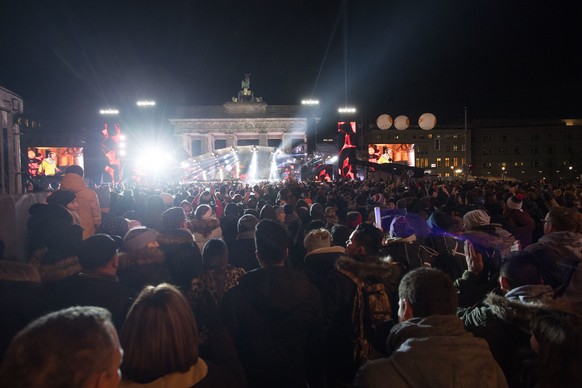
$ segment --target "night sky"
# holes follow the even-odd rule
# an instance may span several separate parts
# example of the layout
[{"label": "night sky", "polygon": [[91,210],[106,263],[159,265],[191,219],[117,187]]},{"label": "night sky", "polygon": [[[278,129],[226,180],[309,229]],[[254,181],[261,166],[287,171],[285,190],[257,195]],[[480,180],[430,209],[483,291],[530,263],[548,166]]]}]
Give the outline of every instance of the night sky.
[{"label": "night sky", "polygon": [[161,118],[172,117],[176,105],[221,104],[236,96],[244,73],[251,73],[251,90],[270,104],[298,104],[302,98],[313,96],[322,102],[320,114],[330,118],[340,105],[354,105],[370,122],[381,113],[408,115],[414,123],[421,113],[432,112],[442,124],[462,124],[465,105],[471,118],[582,118],[582,30],[580,1],[465,0],[461,1],[290,0],[124,1],[0,0],[0,85],[24,97],[25,114],[43,122],[45,128],[71,130],[94,126],[99,108],[113,105],[123,112],[133,111],[137,98],[155,98]]}]

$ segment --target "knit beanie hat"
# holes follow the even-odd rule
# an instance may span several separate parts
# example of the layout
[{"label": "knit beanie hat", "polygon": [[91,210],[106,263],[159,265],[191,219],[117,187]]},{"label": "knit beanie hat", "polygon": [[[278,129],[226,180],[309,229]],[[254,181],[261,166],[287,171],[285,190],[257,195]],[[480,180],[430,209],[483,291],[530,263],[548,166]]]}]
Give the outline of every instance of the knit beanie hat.
[{"label": "knit beanie hat", "polygon": [[141,249],[146,247],[150,243],[156,241],[159,233],[153,229],[145,227],[138,227],[128,231],[123,240],[124,242],[124,246],[127,251],[133,251]]},{"label": "knit beanie hat", "polygon": [[102,267],[110,261],[116,253],[117,245],[113,238],[106,234],[96,234],[84,240],[80,245],[77,252],[79,262],[84,270],[88,270]]},{"label": "knit beanie hat", "polygon": [[75,194],[71,191],[65,190],[57,190],[52,193],[45,201],[49,204],[56,204],[65,207],[70,203],[76,198]]},{"label": "knit beanie hat", "polygon": [[507,204],[510,209],[513,209],[523,211],[522,209],[523,201],[523,195],[520,193],[518,193],[513,196],[507,199]]},{"label": "knit beanie hat", "polygon": [[353,229],[354,229],[359,225],[362,223],[362,216],[360,212],[349,212],[347,215],[346,221],[348,228]]},{"label": "knit beanie hat", "polygon": [[384,206],[386,203],[386,199],[384,195],[380,193],[376,193],[378,194],[373,195],[372,200],[374,204],[380,206]]},{"label": "knit beanie hat", "polygon": [[463,222],[466,230],[472,230],[478,227],[487,225],[490,223],[491,217],[483,210],[474,210],[466,213],[463,218]]}]

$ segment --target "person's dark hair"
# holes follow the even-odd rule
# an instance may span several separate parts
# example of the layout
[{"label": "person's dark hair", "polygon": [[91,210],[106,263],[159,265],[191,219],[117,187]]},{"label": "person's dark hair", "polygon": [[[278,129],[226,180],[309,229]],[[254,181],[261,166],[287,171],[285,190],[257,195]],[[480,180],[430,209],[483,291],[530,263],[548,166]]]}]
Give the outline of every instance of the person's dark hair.
[{"label": "person's dark hair", "polygon": [[186,217],[183,207],[171,207],[162,213],[162,224],[165,229],[176,229],[180,228],[183,222],[185,221]]},{"label": "person's dark hair", "polygon": [[276,222],[268,219],[260,221],[257,225],[255,231],[255,241],[256,249],[261,258],[262,261],[268,264],[277,264],[285,260],[287,253],[287,233],[283,226]]},{"label": "person's dark hair", "polygon": [[380,252],[382,241],[384,236],[382,231],[371,224],[366,223],[362,223],[355,228],[355,233],[352,237],[358,245],[363,246],[367,255],[376,255]]},{"label": "person's dark hair", "polygon": [[305,229],[305,233],[308,233],[309,231],[323,228],[327,225],[326,224],[323,220],[319,219],[317,219],[309,222]]},{"label": "person's dark hair", "polygon": [[202,254],[203,261],[205,270],[220,268],[225,267],[228,263],[228,249],[225,243],[222,239],[209,239],[204,246]]},{"label": "person's dark hair", "polygon": [[124,379],[141,384],[146,384],[166,375],[177,372],[185,374],[198,360],[198,350],[199,342],[196,321],[191,308],[185,298],[175,286],[164,283],[157,286],[148,286],[143,289],[131,307],[122,328],[120,336],[121,345],[124,350],[124,359],[121,368]]},{"label": "person's dark hair", "polygon": [[438,269],[418,268],[407,273],[403,278],[399,286],[399,297],[407,301],[412,307],[414,317],[425,317],[438,314],[443,315],[447,315],[456,314],[458,303],[458,297],[452,281],[448,275]]},{"label": "person's dark hair", "polygon": [[346,226],[341,224],[337,224],[332,227],[331,231],[332,237],[332,245],[337,246],[346,247],[346,243],[351,233],[349,228]]},{"label": "person's dark hair", "polygon": [[568,231],[573,232],[577,230],[578,226],[578,220],[579,214],[576,208],[558,207],[550,208],[547,216],[548,220],[556,231]]},{"label": "person's dark hair", "polygon": [[0,379],[2,386],[11,387],[83,387],[91,376],[105,372],[109,373],[111,366],[111,360],[118,345],[110,314],[107,310],[97,307],[81,307],[77,306],[51,313],[35,320],[15,336],[5,355],[0,372]]},{"label": "person's dark hair", "polygon": [[512,289],[526,285],[538,285],[542,283],[542,273],[537,255],[535,253],[525,252],[520,252],[518,255],[512,256],[501,265],[500,272],[500,276],[506,278],[508,283],[509,289]]},{"label": "person's dark hair", "polygon": [[582,370],[580,366],[582,359],[582,330],[580,318],[563,312],[542,310],[531,320],[531,332],[538,345],[536,365],[534,373],[537,387],[578,387],[582,378]]},{"label": "person's dark hair", "polygon": [[82,177],[84,176],[84,171],[82,167],[77,165],[72,165],[68,167],[67,168],[65,171],[66,174],[72,173],[78,175]]}]

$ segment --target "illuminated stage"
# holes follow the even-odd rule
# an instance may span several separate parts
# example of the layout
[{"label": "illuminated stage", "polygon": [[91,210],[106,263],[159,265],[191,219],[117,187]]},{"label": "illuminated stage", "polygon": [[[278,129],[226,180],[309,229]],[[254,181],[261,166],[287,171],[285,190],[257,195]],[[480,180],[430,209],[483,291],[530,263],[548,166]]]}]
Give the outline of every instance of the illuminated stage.
[{"label": "illuminated stage", "polygon": [[269,147],[252,145],[220,149],[183,161],[181,167],[184,173],[182,182],[187,183],[201,181],[239,180],[251,183],[262,181],[278,181],[286,179],[300,179],[301,166],[307,163],[307,157],[306,153],[294,154],[287,154],[274,147]]}]

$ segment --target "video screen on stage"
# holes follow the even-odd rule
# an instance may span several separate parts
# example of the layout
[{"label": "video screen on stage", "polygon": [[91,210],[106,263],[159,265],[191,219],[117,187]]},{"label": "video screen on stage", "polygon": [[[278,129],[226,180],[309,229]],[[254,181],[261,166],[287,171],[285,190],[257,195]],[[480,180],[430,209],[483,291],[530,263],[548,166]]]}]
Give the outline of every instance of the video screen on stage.
[{"label": "video screen on stage", "polygon": [[371,162],[380,164],[389,163],[396,163],[411,166],[415,166],[415,144],[368,144],[368,161]]},{"label": "video screen on stage", "polygon": [[27,170],[28,174],[32,177],[43,176],[52,176],[62,174],[66,168],[71,165],[79,165],[83,166],[83,147],[46,147],[40,146],[38,147],[28,147],[27,152],[28,163]]}]

